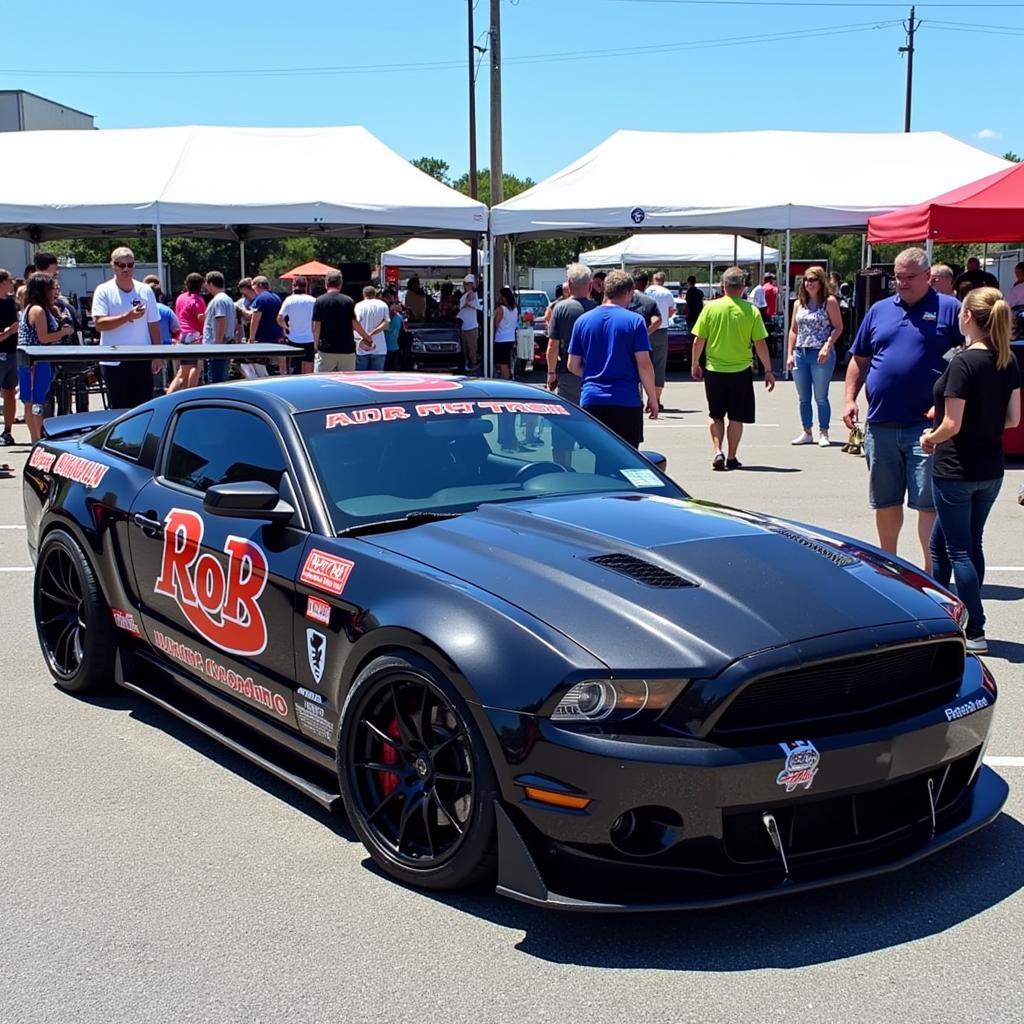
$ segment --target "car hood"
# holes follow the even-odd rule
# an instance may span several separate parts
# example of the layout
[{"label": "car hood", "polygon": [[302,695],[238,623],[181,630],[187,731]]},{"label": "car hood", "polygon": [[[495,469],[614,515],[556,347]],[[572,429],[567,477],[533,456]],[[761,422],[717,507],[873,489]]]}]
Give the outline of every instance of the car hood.
[{"label": "car hood", "polygon": [[[792,523],[694,501],[631,494],[550,498],[504,505],[488,505],[454,519],[366,539],[378,546],[431,566],[516,605],[571,638],[610,667],[634,666],[650,671],[715,673],[739,657],[813,637],[941,617],[936,603],[901,577],[899,564],[871,559],[865,552]],[[641,581],[623,571],[654,572],[662,586]],[[609,555],[619,569],[592,560]]]}]

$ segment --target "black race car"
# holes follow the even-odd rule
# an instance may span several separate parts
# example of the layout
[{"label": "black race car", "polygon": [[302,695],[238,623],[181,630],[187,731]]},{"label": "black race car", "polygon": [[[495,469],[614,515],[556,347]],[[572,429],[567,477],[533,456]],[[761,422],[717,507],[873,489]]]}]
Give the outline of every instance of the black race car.
[{"label": "black race car", "polygon": [[545,392],[509,382],[366,373],[275,378],[182,391],[128,411],[51,420],[27,462],[24,495],[40,645],[58,686],[78,694],[116,682],[192,723],[331,808],[341,802],[375,862],[400,882],[441,891],[492,879],[501,893],[534,903],[579,909],[645,909],[705,906],[790,892],[897,868],[948,845],[995,819],[1008,794],[1004,782],[982,763],[996,701],[996,685],[981,661],[964,653],[961,603],[905,562],[832,532],[691,499],[656,466],[584,413]]}]

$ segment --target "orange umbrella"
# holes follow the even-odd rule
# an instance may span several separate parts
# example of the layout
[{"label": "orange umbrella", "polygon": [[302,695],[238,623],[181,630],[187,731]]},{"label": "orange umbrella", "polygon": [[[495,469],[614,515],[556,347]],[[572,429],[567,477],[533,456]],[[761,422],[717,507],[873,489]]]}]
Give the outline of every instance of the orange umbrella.
[{"label": "orange umbrella", "polygon": [[299,277],[323,277],[327,274],[338,269],[317,261],[312,261],[296,267],[289,271],[280,275],[280,279],[289,281]]}]

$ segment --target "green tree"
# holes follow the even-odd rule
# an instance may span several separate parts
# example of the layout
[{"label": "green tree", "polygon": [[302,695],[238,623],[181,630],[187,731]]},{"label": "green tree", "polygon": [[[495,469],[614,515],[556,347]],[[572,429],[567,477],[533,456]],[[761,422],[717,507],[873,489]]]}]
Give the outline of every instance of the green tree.
[{"label": "green tree", "polygon": [[[503,173],[503,180],[504,200],[509,199],[531,188],[535,183],[531,178],[521,178],[508,173]],[[492,206],[491,197],[490,170],[487,168],[478,170],[477,177],[477,196],[478,200],[488,206]],[[468,171],[452,182],[452,187],[466,195],[470,195],[469,182],[469,175]]]},{"label": "green tree", "polygon": [[1018,163],[1022,161],[1022,158],[1012,151],[1009,151],[1003,154],[1003,159],[1011,162]]},{"label": "green tree", "polygon": [[410,161],[410,162],[420,170],[441,182],[447,185],[451,185],[450,178],[450,165],[445,161],[441,159],[427,156],[422,156]]}]

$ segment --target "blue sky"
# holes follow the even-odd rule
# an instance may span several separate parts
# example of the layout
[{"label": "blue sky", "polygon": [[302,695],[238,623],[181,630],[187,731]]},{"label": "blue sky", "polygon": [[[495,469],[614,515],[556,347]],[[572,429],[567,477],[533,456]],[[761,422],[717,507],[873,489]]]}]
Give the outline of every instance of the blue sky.
[{"label": "blue sky", "polygon": [[[132,5],[54,1],[43,21],[28,4],[14,4],[6,12],[0,89],[24,88],[94,114],[99,128],[200,123],[287,125],[362,123],[405,157],[434,156],[447,160],[456,176],[467,168],[466,0],[395,0],[329,5],[221,1],[213,18],[198,17],[188,29],[173,5]],[[718,4],[644,0],[502,0],[504,159],[506,171],[539,180],[573,160],[617,129],[736,130],[767,128],[897,131],[903,128],[905,58],[899,56],[909,4],[859,4],[852,0],[771,6],[754,0]],[[945,131],[995,153],[1024,152],[1024,131],[1012,86],[1024,42],[1024,3],[965,3],[918,4],[913,128]],[[488,77],[485,57],[477,87],[480,167],[488,162]],[[486,40],[489,0],[476,0],[476,30],[482,45]],[[287,154],[240,154],[240,159],[287,159]],[[829,174],[826,152],[810,173]]]}]

